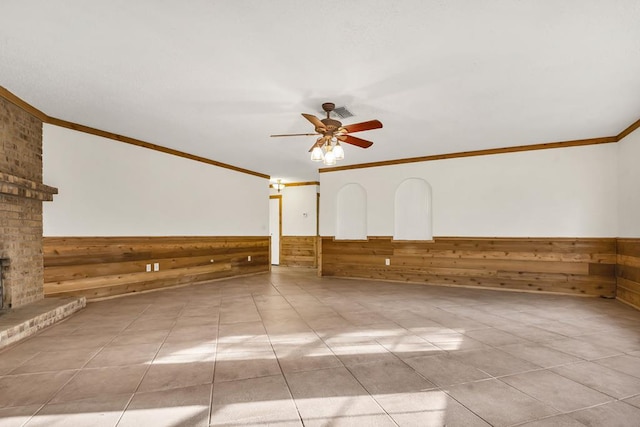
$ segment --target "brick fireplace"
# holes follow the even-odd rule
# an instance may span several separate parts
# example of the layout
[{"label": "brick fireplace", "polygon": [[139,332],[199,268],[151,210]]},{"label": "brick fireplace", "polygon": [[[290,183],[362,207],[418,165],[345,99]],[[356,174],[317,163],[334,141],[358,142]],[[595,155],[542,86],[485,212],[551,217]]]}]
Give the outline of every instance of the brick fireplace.
[{"label": "brick fireplace", "polygon": [[4,260],[0,269],[2,276],[2,308],[16,308],[43,299],[42,205],[43,201],[52,201],[57,189],[42,184],[42,121],[33,115],[0,96],[0,259]]}]

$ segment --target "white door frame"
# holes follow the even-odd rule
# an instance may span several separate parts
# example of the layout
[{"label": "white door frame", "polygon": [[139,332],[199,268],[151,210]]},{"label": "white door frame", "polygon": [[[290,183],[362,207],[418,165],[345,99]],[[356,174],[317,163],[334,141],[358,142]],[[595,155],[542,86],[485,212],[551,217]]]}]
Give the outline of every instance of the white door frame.
[{"label": "white door frame", "polygon": [[[270,216],[269,220],[270,228],[269,226],[270,240],[270,263],[273,265],[279,265],[280,263],[282,229],[282,195],[270,195]],[[273,216],[276,209],[277,209],[277,223]],[[274,227],[277,227],[277,233],[275,232]]]}]

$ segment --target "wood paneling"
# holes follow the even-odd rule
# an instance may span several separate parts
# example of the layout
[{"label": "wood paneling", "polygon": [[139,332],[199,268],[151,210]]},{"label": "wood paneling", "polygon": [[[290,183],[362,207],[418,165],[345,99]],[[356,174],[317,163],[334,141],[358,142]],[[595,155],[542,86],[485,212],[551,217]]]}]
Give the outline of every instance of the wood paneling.
[{"label": "wood paneling", "polygon": [[[430,242],[404,241],[393,241],[391,237],[371,237],[366,241],[337,241],[330,237],[323,237],[321,241],[322,248],[321,269],[323,276],[336,276],[444,285],[477,287],[613,297],[615,293],[616,238],[465,238],[439,237]],[[390,260],[390,266],[385,266],[385,258]]]},{"label": "wood paneling", "polygon": [[281,236],[281,250],[280,265],[290,266],[307,267],[313,268],[317,267],[317,236]]},{"label": "wood paneling", "polygon": [[[45,237],[43,249],[44,255],[44,292],[46,296],[59,296],[63,295],[84,296],[89,299],[216,279],[269,271],[269,237],[188,237]],[[146,272],[146,264],[159,263],[160,271]]]},{"label": "wood paneling", "polygon": [[616,273],[617,279],[617,299],[628,304],[640,309],[640,238],[630,239],[619,238],[617,242],[617,269]]}]

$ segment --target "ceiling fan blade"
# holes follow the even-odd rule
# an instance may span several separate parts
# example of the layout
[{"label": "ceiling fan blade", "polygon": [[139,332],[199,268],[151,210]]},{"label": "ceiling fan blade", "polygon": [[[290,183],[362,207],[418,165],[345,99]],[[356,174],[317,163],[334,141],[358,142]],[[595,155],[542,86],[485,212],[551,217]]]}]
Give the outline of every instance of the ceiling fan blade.
[{"label": "ceiling fan blade", "polygon": [[299,136],[314,136],[319,134],[317,133],[300,133],[298,134],[278,134],[270,135],[270,137],[280,137]]},{"label": "ceiling fan blade", "polygon": [[326,127],[322,121],[316,117],[310,114],[301,113],[303,114],[301,115],[314,125],[315,129],[317,130],[319,129],[326,130]]},{"label": "ceiling fan blade", "polygon": [[383,126],[381,122],[377,120],[373,120],[364,122],[342,126],[341,130],[345,130],[350,133],[358,132],[375,129],[382,128]]},{"label": "ceiling fan blade", "polygon": [[318,146],[319,147],[320,147],[324,144],[325,140],[325,137],[319,137],[316,142],[313,144],[309,150],[309,152],[313,151],[314,148]]},{"label": "ceiling fan blade", "polygon": [[349,135],[341,135],[336,137],[339,139],[339,140],[349,144],[355,145],[362,148],[367,148],[374,144],[373,143],[373,142]]}]

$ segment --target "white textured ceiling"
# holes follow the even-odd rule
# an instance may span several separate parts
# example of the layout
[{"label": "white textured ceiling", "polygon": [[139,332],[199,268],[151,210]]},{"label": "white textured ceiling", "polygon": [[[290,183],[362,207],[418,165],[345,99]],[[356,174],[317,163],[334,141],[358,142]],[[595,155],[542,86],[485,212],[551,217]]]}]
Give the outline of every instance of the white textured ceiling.
[{"label": "white textured ceiling", "polygon": [[307,151],[314,137],[269,139],[271,133],[308,132],[313,128],[299,113],[321,114],[320,103],[330,100],[356,114],[344,124],[379,118],[385,128],[356,134],[375,143],[367,150],[349,146],[341,165],[444,153],[615,135],[640,117],[640,1],[636,0],[347,0],[338,1],[276,0],[55,0],[0,0],[0,85],[53,117],[136,138],[293,181],[318,179],[318,164],[310,162]]}]

